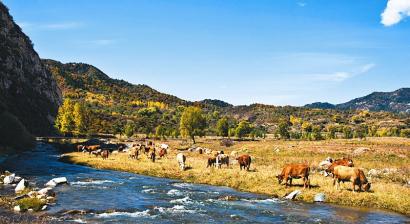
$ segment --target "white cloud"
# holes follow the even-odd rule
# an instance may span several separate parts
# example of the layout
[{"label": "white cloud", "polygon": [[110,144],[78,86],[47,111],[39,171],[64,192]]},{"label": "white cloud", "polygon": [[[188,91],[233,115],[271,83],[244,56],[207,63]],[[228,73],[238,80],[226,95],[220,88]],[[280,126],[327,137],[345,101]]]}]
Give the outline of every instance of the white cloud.
[{"label": "white cloud", "polygon": [[345,80],[361,74],[363,74],[371,70],[375,65],[376,64],[370,63],[361,66],[352,71],[348,72],[344,71],[331,73],[329,74],[318,74],[308,75],[311,79],[320,81],[324,81],[341,82]]},{"label": "white cloud", "polygon": [[410,16],[410,0],[389,0],[386,7],[384,11],[381,15],[381,23],[385,26],[391,26],[398,23],[405,18],[405,17]]}]

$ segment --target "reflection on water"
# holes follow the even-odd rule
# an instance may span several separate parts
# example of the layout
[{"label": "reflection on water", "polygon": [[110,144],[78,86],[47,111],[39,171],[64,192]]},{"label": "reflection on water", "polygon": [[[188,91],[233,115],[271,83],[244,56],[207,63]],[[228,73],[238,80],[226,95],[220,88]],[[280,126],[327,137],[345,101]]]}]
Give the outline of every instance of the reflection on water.
[{"label": "reflection on water", "polygon": [[[235,191],[229,188],[183,183],[174,180],[150,177],[121,172],[100,170],[81,166],[62,163],[58,161],[58,152],[48,145],[39,143],[35,151],[22,154],[5,162],[4,166],[20,175],[27,177],[32,182],[36,182],[37,186],[41,186],[53,177],[64,176],[70,181],[70,185],[56,187],[57,197],[57,204],[51,207],[48,213],[57,215],[66,210],[87,210],[86,214],[75,214],[63,217],[66,221],[94,223],[214,223],[264,223],[279,222],[286,223],[290,222],[325,223],[372,223],[376,222],[389,223],[399,223],[409,221],[405,216],[386,212],[347,208],[323,204],[310,204],[290,202],[269,198],[265,196]],[[219,199],[228,195],[234,196],[239,199],[235,201],[226,201]]]}]

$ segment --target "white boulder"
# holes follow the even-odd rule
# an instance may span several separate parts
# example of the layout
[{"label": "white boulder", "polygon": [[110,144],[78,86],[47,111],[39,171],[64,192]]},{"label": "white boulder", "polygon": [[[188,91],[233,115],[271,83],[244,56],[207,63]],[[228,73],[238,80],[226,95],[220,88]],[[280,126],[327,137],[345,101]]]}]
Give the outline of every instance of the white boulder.
[{"label": "white boulder", "polygon": [[16,212],[20,212],[21,210],[20,206],[18,205],[16,206],[14,206],[13,210]]},{"label": "white boulder", "polygon": [[11,175],[6,176],[3,181],[5,185],[11,184],[13,183],[15,178],[15,174],[11,174]]},{"label": "white boulder", "polygon": [[24,191],[28,185],[28,182],[24,179],[22,179],[17,185],[15,189],[15,192],[18,193]]},{"label": "white boulder", "polygon": [[292,192],[285,197],[285,199],[287,199],[292,200],[296,198],[296,196],[300,195],[301,193],[301,191],[300,190],[296,190]]},{"label": "white boulder", "polygon": [[326,198],[325,194],[323,193],[318,193],[320,194],[316,194],[314,198],[314,202],[325,202]]},{"label": "white boulder", "polygon": [[66,177],[60,177],[58,178],[54,178],[45,184],[45,186],[52,187],[54,187],[60,184],[64,184],[69,182],[67,181]]}]

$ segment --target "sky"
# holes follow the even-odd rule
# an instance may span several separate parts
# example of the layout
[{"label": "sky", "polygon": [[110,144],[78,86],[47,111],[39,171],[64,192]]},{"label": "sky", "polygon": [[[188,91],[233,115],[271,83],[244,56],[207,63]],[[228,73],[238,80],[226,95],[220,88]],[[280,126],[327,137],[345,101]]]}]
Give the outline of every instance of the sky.
[{"label": "sky", "polygon": [[314,102],[342,103],[375,91],[391,91],[404,87],[410,87],[410,0],[266,0],[119,0],[74,0],[66,1],[44,0],[3,0],[15,20],[34,43],[35,49],[41,57],[66,62],[82,62],[96,66],[112,78],[122,79],[135,84],[146,84],[162,92],[174,95],[186,100],[219,99],[237,105],[257,103],[298,106]]}]

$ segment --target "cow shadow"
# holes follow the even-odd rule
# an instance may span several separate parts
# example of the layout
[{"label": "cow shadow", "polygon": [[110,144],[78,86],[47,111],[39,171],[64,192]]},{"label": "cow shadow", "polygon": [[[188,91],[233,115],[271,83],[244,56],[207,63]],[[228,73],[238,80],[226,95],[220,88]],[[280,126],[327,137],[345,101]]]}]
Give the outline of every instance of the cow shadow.
[{"label": "cow shadow", "polygon": [[[290,187],[299,187],[303,188],[305,186],[302,184],[298,184],[300,183],[296,184],[292,183],[292,186]],[[316,189],[314,188],[319,188],[320,186],[316,184],[317,185],[312,185],[311,183],[310,188]],[[285,186],[284,183],[283,186]],[[288,186],[289,188],[289,185]]]}]

